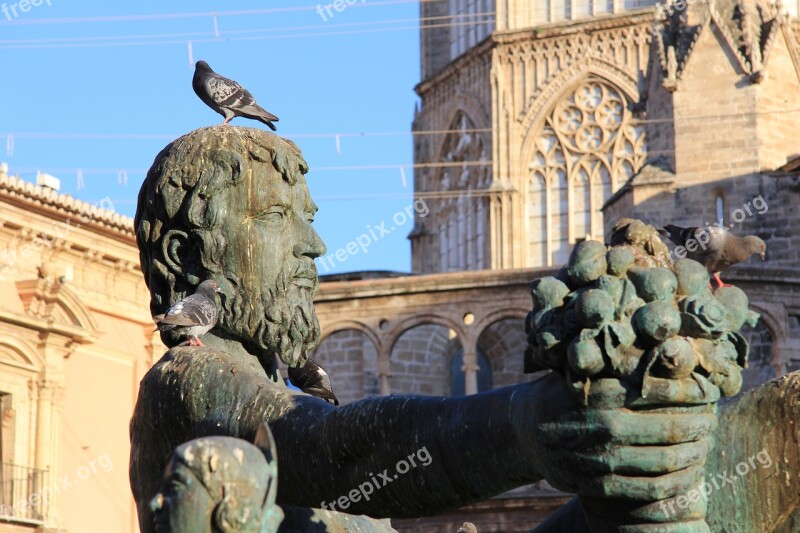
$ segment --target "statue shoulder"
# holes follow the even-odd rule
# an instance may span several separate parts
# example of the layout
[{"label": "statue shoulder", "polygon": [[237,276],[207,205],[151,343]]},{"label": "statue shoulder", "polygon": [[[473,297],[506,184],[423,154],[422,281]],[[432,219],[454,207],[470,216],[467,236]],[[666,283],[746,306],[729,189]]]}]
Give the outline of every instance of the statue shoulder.
[{"label": "statue shoulder", "polygon": [[186,386],[193,387],[201,383],[210,383],[221,384],[221,376],[250,375],[259,379],[267,377],[254,357],[251,361],[242,361],[224,350],[205,346],[179,346],[169,349],[147,372],[141,382],[141,389],[160,389],[166,386],[172,390],[179,389]]}]

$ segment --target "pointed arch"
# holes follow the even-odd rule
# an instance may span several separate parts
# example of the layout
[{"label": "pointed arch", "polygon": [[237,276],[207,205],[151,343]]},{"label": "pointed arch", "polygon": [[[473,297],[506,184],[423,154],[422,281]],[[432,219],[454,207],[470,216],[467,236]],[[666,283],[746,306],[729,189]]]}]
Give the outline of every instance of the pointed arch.
[{"label": "pointed arch", "polygon": [[531,143],[535,142],[535,132],[541,127],[546,115],[546,111],[552,109],[569,89],[588,77],[600,78],[623,92],[628,101],[639,102],[639,95],[638,80],[619,67],[602,59],[589,56],[574,63],[568,68],[562,70],[533,95],[529,100],[524,112],[519,118],[521,127],[525,134],[523,145],[523,155],[530,152]]},{"label": "pointed arch", "polygon": [[[558,97],[541,96],[536,117],[530,112],[526,120],[533,126],[526,131],[522,161],[528,163],[528,180],[544,176],[547,184],[547,200],[544,228],[541,218],[533,215],[539,212],[541,197],[536,190],[526,187],[527,228],[529,245],[527,253],[529,266],[551,266],[566,261],[572,245],[588,236],[599,238],[603,231],[601,207],[616,189],[644,164],[646,151],[644,126],[635,124],[630,109],[631,97],[627,90],[635,90],[635,85],[624,90],[608,79],[591,73],[567,72],[548,85],[562,87]],[[541,247],[533,236],[541,235],[543,231],[547,234],[546,261],[542,262]],[[624,80],[624,84],[630,85],[631,79]]]},{"label": "pointed arch", "polygon": [[[435,256],[436,270],[475,270],[481,267],[482,247],[478,245],[482,214],[479,206],[487,201],[482,196],[472,197],[470,191],[486,189],[491,179],[490,147],[487,140],[488,134],[480,130],[469,114],[462,106],[458,106],[440,146],[438,161],[446,164],[427,174],[434,177],[423,186],[423,190],[450,191],[467,191],[457,196],[430,200],[432,217],[425,221],[431,226],[429,230],[438,240],[431,251]],[[468,234],[471,238],[471,245],[465,244]]]}]

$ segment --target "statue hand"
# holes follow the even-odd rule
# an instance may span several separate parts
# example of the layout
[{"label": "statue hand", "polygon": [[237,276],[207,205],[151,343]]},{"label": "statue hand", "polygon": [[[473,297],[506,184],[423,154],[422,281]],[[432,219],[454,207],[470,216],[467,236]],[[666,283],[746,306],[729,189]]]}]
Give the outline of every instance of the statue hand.
[{"label": "statue hand", "polygon": [[[640,409],[627,403],[628,407],[586,407],[579,405],[562,376],[554,373],[541,380],[545,395],[533,408],[537,433],[535,443],[539,466],[548,482],[558,489],[585,497],[618,498],[643,502],[654,502],[687,493],[702,479],[706,456],[713,444],[712,432],[717,425],[712,405],[699,401],[694,405],[648,409]],[[590,406],[593,398],[619,396],[624,400],[626,391],[617,380],[607,380],[608,383],[596,382],[598,389],[590,392]],[[662,406],[665,397],[657,399]]]}]

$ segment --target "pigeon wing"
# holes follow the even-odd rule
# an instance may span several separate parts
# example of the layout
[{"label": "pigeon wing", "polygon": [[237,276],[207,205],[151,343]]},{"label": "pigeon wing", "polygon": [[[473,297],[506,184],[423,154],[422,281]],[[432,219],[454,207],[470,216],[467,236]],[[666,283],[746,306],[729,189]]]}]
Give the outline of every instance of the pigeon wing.
[{"label": "pigeon wing", "polygon": [[304,367],[300,368],[288,367],[288,373],[289,377],[293,384],[300,388],[306,393],[333,403],[338,406],[339,402],[332,389],[329,377],[325,371],[313,361],[309,359]]},{"label": "pigeon wing", "polygon": [[279,118],[273,114],[267,111],[257,104],[254,104],[237,108],[238,111],[245,115],[262,118],[267,121],[279,121]]},{"label": "pigeon wing", "polygon": [[238,110],[256,105],[255,100],[251,93],[235,81],[218,75],[208,78],[207,83],[208,93],[212,100],[220,107]]},{"label": "pigeon wing", "polygon": [[710,273],[718,272],[722,268],[719,264],[723,255],[728,233],[725,229],[717,226],[712,226],[705,228],[692,228],[692,237],[697,243],[696,250],[687,253],[687,257],[703,264]]},{"label": "pigeon wing", "polygon": [[328,390],[320,387],[310,387],[305,389],[304,387],[303,392],[332,403],[337,406],[339,405],[338,399],[335,395],[332,390]]},{"label": "pigeon wing", "polygon": [[159,322],[158,324],[178,326],[194,326],[211,324],[216,318],[216,306],[214,302],[203,296],[195,294],[179,302],[169,309],[166,314]]}]

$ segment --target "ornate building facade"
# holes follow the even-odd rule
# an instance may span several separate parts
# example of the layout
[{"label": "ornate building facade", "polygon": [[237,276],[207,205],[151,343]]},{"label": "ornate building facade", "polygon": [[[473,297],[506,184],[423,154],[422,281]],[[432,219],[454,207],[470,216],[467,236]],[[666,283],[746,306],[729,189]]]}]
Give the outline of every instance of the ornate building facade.
[{"label": "ornate building facade", "polygon": [[[421,81],[416,88],[421,101],[414,116],[415,193],[425,199],[430,213],[418,218],[411,234],[413,276],[333,276],[321,284],[318,307],[325,337],[314,356],[330,371],[335,389],[346,402],[374,394],[467,394],[531,379],[520,373],[524,345],[523,320],[530,306],[527,283],[565,263],[573,246],[585,238],[603,239],[616,219],[633,216],[654,224],[701,225],[719,220],[738,233],[756,233],[768,243],[767,262],[762,265],[751,261],[725,272],[724,279],[744,289],[762,320],[746,333],[752,348],[750,366],[744,373],[744,390],[800,367],[800,238],[799,146],[792,128],[800,116],[800,2],[776,3],[764,0],[631,1],[553,0],[444,0],[421,3]],[[470,507],[448,517],[393,523],[399,530],[452,531],[465,519],[473,519],[482,531],[528,531],[560,496],[534,486],[522,494],[504,495],[481,507]]]},{"label": "ornate building facade", "polygon": [[2,413],[0,432],[0,533],[97,531],[138,532],[138,523],[128,480],[129,439],[128,424],[142,375],[164,351],[149,315],[149,296],[140,271],[132,220],[114,213],[108,200],[95,206],[61,194],[52,188],[37,186],[6,174],[5,166],[0,166],[0,385],[0,406]]}]

